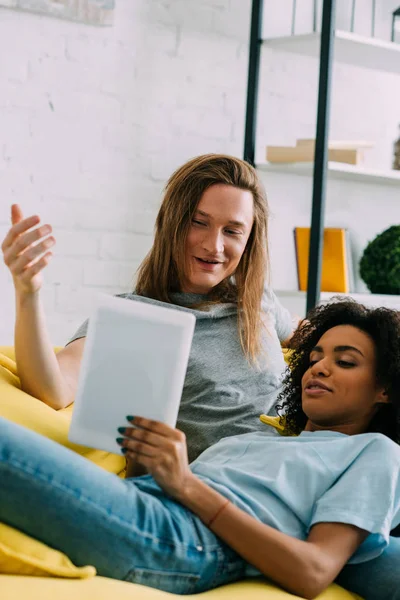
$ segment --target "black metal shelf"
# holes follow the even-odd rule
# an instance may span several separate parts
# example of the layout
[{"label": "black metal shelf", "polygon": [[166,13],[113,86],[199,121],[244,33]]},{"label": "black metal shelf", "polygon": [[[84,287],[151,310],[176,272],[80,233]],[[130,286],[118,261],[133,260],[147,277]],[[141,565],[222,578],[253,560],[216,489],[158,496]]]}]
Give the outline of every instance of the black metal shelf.
[{"label": "black metal shelf", "polygon": [[[313,174],[313,195],[311,221],[310,248],[307,291],[307,311],[314,307],[319,301],[320,291],[323,233],[325,214],[329,118],[331,99],[331,88],[334,36],[334,29],[336,0],[323,0],[322,26],[320,37],[320,62],[317,119],[315,157],[315,164]],[[257,105],[259,88],[259,77],[261,49],[263,43],[262,30],[263,0],[253,0],[252,7],[249,53],[249,60],[244,149],[244,159],[255,167]],[[317,23],[314,18],[314,30]]]}]

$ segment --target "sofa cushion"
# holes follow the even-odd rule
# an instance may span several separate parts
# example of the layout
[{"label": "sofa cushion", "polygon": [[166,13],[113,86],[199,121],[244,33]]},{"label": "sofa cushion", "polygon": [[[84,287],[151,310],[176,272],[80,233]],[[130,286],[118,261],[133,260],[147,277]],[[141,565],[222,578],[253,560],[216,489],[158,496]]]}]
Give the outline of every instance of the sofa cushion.
[{"label": "sofa cushion", "polygon": [[[14,600],[27,597],[32,600],[83,600],[170,600],[184,597],[198,600],[300,600],[300,597],[290,594],[263,580],[247,580],[224,586],[195,595],[187,596],[179,596],[135,584],[98,577],[84,580],[60,580],[0,575],[1,600]],[[317,600],[354,600],[359,598],[335,585],[331,585],[326,591],[319,595]]]},{"label": "sofa cushion", "polygon": [[71,563],[67,556],[28,536],[19,531],[4,524],[0,523],[0,572],[10,574],[44,576],[52,576],[74,578],[86,578],[94,576],[97,572],[93,566],[77,567]]},{"label": "sofa cushion", "polygon": [[42,402],[24,392],[20,388],[20,383],[16,373],[16,366],[14,361],[10,358],[11,352],[4,353],[5,348],[0,348],[0,416],[26,427],[60,444],[73,450],[110,472],[121,474],[125,467],[125,460],[122,456],[74,444],[68,440],[68,431],[72,413],[73,405],[57,412]]},{"label": "sofa cushion", "polygon": [[[71,443],[68,439],[68,430],[72,412],[72,406],[62,411],[56,411],[21,390],[15,363],[12,358],[12,352],[1,352],[0,357],[0,416],[37,432],[51,439],[60,444],[70,448],[108,471],[121,474],[125,466],[125,461],[123,457],[105,452],[88,448]],[[92,566],[80,568],[74,566],[65,555],[4,524],[0,524],[0,572],[10,574],[52,575],[75,578],[87,577],[95,575],[95,570]]]}]

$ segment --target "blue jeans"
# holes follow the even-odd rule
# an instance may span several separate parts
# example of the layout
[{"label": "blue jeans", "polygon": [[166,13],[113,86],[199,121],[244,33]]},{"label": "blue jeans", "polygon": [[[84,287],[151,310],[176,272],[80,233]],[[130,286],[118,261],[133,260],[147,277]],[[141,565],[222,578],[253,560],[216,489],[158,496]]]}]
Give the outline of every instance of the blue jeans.
[{"label": "blue jeans", "polygon": [[0,520],[67,554],[77,566],[94,565],[99,575],[137,583],[179,594],[192,594],[243,578],[246,563],[203,525],[199,519],[181,505],[166,496],[151,477],[123,480],[105,471],[73,452],[31,431],[0,418]]},{"label": "blue jeans", "polygon": [[354,565],[347,565],[342,571],[336,581],[336,583],[349,590],[358,594],[366,600],[400,600],[400,538],[391,537],[388,548],[378,557],[370,561]]}]

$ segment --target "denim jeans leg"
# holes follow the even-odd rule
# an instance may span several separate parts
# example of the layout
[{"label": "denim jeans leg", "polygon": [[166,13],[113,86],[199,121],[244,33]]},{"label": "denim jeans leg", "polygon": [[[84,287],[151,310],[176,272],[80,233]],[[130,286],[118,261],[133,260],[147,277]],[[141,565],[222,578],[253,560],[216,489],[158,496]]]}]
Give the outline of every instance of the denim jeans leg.
[{"label": "denim jeans leg", "polygon": [[348,590],[358,594],[365,600],[400,600],[400,538],[390,537],[390,541],[389,545],[383,553],[377,558],[370,561],[354,565],[346,565],[335,582]]},{"label": "denim jeans leg", "polygon": [[67,554],[77,566],[93,564],[100,575],[133,581],[144,572],[154,586],[178,593],[190,593],[195,588],[201,588],[200,581],[206,572],[211,581],[214,576],[215,555],[220,546],[218,539],[213,535],[207,548],[200,546],[193,523],[191,513],[162,494],[158,497],[138,489],[133,480],[122,480],[62,446],[20,426],[0,418],[0,520]]}]

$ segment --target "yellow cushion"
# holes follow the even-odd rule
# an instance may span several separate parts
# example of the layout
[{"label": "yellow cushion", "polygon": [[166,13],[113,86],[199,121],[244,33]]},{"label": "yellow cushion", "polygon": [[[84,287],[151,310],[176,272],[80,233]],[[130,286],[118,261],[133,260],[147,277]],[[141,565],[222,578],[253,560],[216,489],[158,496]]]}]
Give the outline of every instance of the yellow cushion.
[{"label": "yellow cushion", "polygon": [[72,405],[64,410],[56,411],[38,400],[27,394],[20,389],[20,383],[17,375],[15,362],[11,359],[12,351],[0,346],[0,416],[26,427],[57,442],[62,445],[71,449],[110,472],[121,474],[125,467],[125,459],[121,456],[97,450],[74,444],[68,440],[68,431],[72,413]]},{"label": "yellow cushion", "polygon": [[259,416],[260,421],[269,426],[275,428],[280,435],[285,436],[296,436],[296,434],[293,434],[287,431],[285,427],[285,419],[283,419],[281,424],[281,417],[274,417],[263,414]]},{"label": "yellow cushion", "polygon": [[[125,462],[124,458],[117,455],[80,446],[70,443],[67,436],[72,412],[72,406],[62,411],[56,411],[21,390],[16,368],[11,349],[0,348],[0,416],[33,430],[75,451],[108,471],[120,474],[124,470]],[[81,568],[75,567],[66,556],[59,552],[54,550],[22,533],[3,524],[0,524],[0,572],[10,574],[52,575],[75,578],[88,577],[95,575],[95,570],[92,566]]]},{"label": "yellow cushion", "polygon": [[15,529],[4,524],[0,523],[0,572],[10,574],[44,576],[53,576],[75,578],[85,578],[94,576],[97,572],[93,566],[79,567],[74,566],[69,559],[65,555],[30,537]]},{"label": "yellow cushion", "polygon": [[[238,582],[195,595],[185,596],[180,596],[135,584],[113,580],[101,577],[77,581],[73,580],[60,580],[0,575],[1,600],[14,600],[27,597],[31,600],[91,600],[153,600],[170,600],[183,597],[204,600],[295,600],[299,598],[281,590],[272,584],[259,580]],[[328,589],[319,596],[317,600],[353,600],[359,597],[335,585],[331,585]]]},{"label": "yellow cushion", "polygon": [[[285,427],[285,423],[284,418],[281,424],[281,417],[274,417],[263,414],[260,417],[261,422],[276,429],[279,434],[283,436],[293,435],[286,432]],[[293,350],[283,348],[282,350],[285,362],[288,363],[289,357]],[[1,352],[1,347],[0,350]]]},{"label": "yellow cushion", "polygon": [[261,415],[260,416],[260,421],[267,425],[272,427],[276,429],[281,435],[284,435],[284,431],[285,431],[284,425],[280,423],[280,417],[274,417],[263,414]]}]

